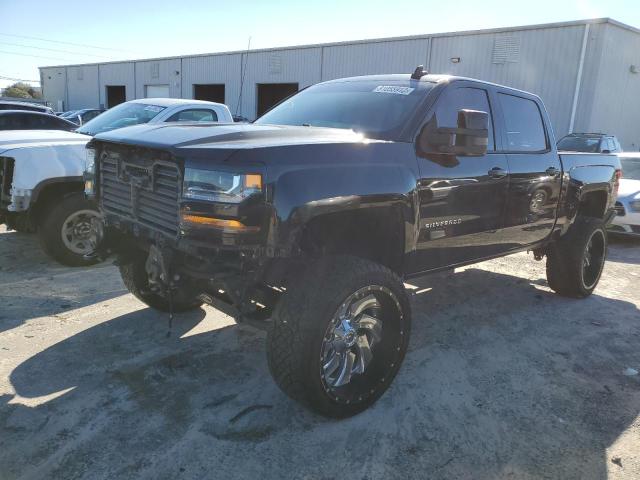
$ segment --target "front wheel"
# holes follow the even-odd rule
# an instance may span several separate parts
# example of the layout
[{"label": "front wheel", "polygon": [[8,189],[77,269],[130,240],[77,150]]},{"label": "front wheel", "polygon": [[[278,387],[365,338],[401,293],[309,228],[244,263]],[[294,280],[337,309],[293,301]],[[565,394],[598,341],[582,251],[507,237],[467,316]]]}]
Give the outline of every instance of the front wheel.
[{"label": "front wheel", "polygon": [[78,192],[57,200],[53,200],[54,204],[44,212],[42,219],[39,225],[38,232],[40,243],[44,251],[58,262],[68,266],[87,266],[96,263],[96,259],[86,257],[86,255],[91,254],[99,244],[101,240],[102,229],[96,227],[101,221],[101,216],[94,202],[87,200],[82,192]]},{"label": "front wheel", "polygon": [[321,260],[312,266],[296,287],[291,287],[279,301],[274,311],[273,323],[267,337],[267,351],[269,368],[278,386],[289,396],[325,416],[340,418],[355,415],[372,405],[387,389],[395,377],[405,356],[410,334],[411,314],[409,302],[402,282],[394,273],[382,266],[367,260],[353,257],[330,257]]},{"label": "front wheel", "polygon": [[556,242],[550,246],[547,255],[547,279],[550,287],[560,295],[576,298],[583,298],[589,296],[596,287],[599,281],[605,264],[607,248],[607,235],[603,221],[599,219],[590,217],[583,217],[577,219],[568,232]]},{"label": "front wheel", "polygon": [[203,302],[197,299],[197,297],[188,292],[186,288],[182,288],[175,292],[171,301],[166,297],[158,294],[151,291],[145,264],[145,255],[141,255],[132,262],[119,265],[119,269],[123,282],[130,293],[151,308],[164,312],[174,311],[175,313],[189,311],[200,307]]}]

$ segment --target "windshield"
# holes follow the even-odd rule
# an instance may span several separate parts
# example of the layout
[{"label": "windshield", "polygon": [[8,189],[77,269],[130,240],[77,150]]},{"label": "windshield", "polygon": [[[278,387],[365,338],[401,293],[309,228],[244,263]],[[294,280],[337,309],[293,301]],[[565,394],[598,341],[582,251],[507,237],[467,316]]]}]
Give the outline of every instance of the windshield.
[{"label": "windshield", "polygon": [[567,151],[591,153],[598,153],[600,150],[600,137],[588,137],[570,136],[566,136],[558,142],[557,146],[558,150]]},{"label": "windshield", "polygon": [[161,112],[165,107],[140,103],[124,103],[110,109],[86,123],[76,131],[77,132],[90,135],[94,135],[116,129],[134,125],[147,123]]},{"label": "windshield", "polygon": [[623,178],[636,180],[640,180],[640,158],[636,159],[630,159],[620,158],[621,162],[623,175]]},{"label": "windshield", "polygon": [[367,80],[365,81],[347,81],[316,85],[304,90],[285,101],[255,121],[256,124],[270,124],[326,127],[355,130],[374,138],[392,139],[397,136],[430,90],[436,84],[406,80],[383,80],[377,81]]}]

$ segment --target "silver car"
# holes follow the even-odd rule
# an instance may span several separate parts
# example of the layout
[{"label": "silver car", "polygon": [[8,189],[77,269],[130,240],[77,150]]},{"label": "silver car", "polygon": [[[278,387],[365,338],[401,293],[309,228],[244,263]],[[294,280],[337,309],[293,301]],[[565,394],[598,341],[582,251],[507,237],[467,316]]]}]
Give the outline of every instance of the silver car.
[{"label": "silver car", "polygon": [[640,237],[640,154],[626,153],[619,154],[622,167],[622,177],[620,184],[616,206],[617,215],[609,228],[610,232]]},{"label": "silver car", "polygon": [[124,127],[146,123],[179,122],[211,122],[232,123],[233,119],[230,111],[226,105],[214,102],[186,99],[164,98],[149,98],[129,101],[116,106],[99,115],[86,123],[76,130],[79,133],[93,136],[97,134]]}]

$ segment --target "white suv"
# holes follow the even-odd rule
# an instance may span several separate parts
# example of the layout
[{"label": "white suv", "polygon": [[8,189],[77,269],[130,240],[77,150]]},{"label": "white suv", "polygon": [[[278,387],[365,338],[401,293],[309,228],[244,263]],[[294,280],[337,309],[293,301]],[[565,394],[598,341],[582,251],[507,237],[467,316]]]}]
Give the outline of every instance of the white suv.
[{"label": "white suv", "polygon": [[76,132],[93,136],[99,133],[134,125],[146,123],[156,123],[180,121],[185,122],[210,122],[233,123],[233,119],[230,111],[226,105],[218,103],[197,100],[162,98],[151,98],[129,101],[114,107],[101,114],[80,127]]}]

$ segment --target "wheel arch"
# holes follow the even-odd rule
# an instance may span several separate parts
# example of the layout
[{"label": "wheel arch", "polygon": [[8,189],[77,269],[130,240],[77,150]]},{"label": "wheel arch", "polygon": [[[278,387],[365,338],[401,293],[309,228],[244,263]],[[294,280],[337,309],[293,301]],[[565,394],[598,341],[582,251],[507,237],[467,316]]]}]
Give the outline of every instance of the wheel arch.
[{"label": "wheel arch", "polygon": [[68,195],[84,191],[83,177],[62,177],[50,178],[42,181],[34,187],[31,200],[32,200],[31,215],[38,222],[44,212],[54,199],[59,198],[63,198]]},{"label": "wheel arch", "polygon": [[296,237],[296,249],[305,255],[313,257],[327,255],[350,255],[370,260],[385,266],[398,274],[402,272],[407,230],[402,204],[375,206],[320,213],[309,218],[300,228]]}]

